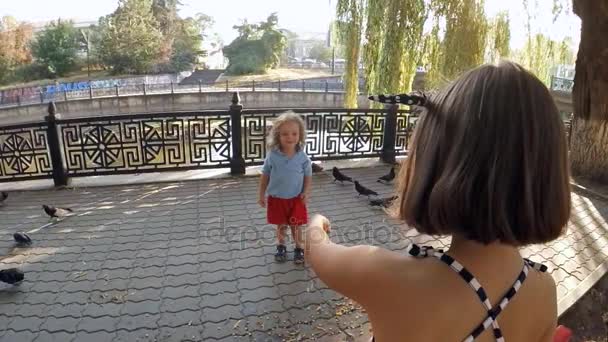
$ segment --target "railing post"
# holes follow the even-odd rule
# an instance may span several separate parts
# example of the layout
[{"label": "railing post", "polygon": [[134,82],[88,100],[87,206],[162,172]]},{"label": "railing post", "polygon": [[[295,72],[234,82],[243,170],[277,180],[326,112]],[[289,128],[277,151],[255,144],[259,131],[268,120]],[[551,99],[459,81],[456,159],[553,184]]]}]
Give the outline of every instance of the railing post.
[{"label": "railing post", "polygon": [[143,82],[143,95],[146,96],[147,94],[146,84],[147,83]]},{"label": "railing post", "polygon": [[302,80],[302,92],[305,92],[305,80]]},{"label": "railing post", "polygon": [[325,93],[328,93],[329,88],[328,84],[328,80],[325,80]]},{"label": "railing post", "polygon": [[67,90],[64,89],[64,101],[67,102],[68,101],[67,94]]},{"label": "railing post", "polygon": [[41,103],[40,101],[41,104],[44,103],[44,94],[42,90],[42,87],[40,90],[40,99]]},{"label": "railing post", "polygon": [[172,80],[170,85],[171,87],[171,93],[173,96],[174,92],[174,86]]},{"label": "railing post", "polygon": [[281,92],[281,81],[282,80],[278,79],[278,91]]},{"label": "railing post", "polygon": [[202,81],[200,80],[198,80],[199,92],[200,93],[202,93]]},{"label": "railing post", "polygon": [[93,99],[93,95],[92,86],[91,82],[89,80],[89,95],[90,99]]},{"label": "railing post", "polygon": [[21,106],[21,95],[17,95],[17,102],[18,106]]},{"label": "railing post", "polygon": [[48,107],[48,116],[44,117],[47,123],[47,136],[49,149],[53,170],[52,172],[54,183],[56,187],[68,185],[68,176],[64,166],[63,157],[62,157],[60,141],[56,119],[56,108],[55,103],[51,101]]},{"label": "railing post", "polygon": [[115,93],[116,97],[119,97],[119,88],[117,84],[115,86]]},{"label": "railing post", "polygon": [[226,80],[225,85],[226,92],[229,92],[229,84],[228,80]]},{"label": "railing post", "polygon": [[240,98],[238,92],[234,92],[232,98],[232,103],[230,107],[231,127],[231,133],[232,155],[230,162],[231,175],[240,175],[245,174],[245,163],[242,154],[241,118],[242,110],[243,106],[240,102]]},{"label": "railing post", "polygon": [[397,105],[389,105],[386,116],[383,135],[383,145],[380,160],[385,163],[393,164],[396,160],[395,146],[396,140],[397,118],[397,114],[399,106]]},{"label": "railing post", "polygon": [[252,80],[252,92],[255,92],[255,80]]}]

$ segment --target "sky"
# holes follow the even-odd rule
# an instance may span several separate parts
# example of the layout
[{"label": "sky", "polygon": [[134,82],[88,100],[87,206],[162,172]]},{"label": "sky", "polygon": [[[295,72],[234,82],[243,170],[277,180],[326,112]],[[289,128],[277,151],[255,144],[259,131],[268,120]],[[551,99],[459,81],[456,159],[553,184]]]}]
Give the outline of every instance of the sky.
[{"label": "sky", "polygon": [[[180,11],[182,17],[192,16],[197,13],[204,13],[214,18],[215,24],[212,30],[220,35],[226,44],[236,37],[236,31],[231,27],[247,17],[249,22],[263,21],[271,12],[278,12],[280,27],[296,32],[326,32],[335,12],[334,7],[337,0],[201,0],[181,0],[183,5]],[[111,13],[117,6],[118,0],[0,0],[0,16],[11,15],[20,20],[35,22],[53,20],[60,17],[85,21],[94,20],[103,15]],[[528,0],[536,9],[535,27],[555,39],[561,39],[567,36],[572,37],[576,48],[580,39],[580,20],[574,15],[563,16],[554,23],[551,8],[553,1],[541,0]],[[526,14],[521,0],[486,0],[486,12],[491,16],[502,10],[506,10],[510,13],[511,23],[512,47],[517,48],[523,46],[526,38]]]}]

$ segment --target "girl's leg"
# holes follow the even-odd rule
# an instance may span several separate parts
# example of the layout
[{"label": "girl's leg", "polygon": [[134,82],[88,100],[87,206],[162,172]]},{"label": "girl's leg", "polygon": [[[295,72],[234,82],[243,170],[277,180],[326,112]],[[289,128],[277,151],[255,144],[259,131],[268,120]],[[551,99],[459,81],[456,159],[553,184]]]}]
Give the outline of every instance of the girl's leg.
[{"label": "girl's leg", "polygon": [[285,245],[286,234],[286,230],[287,226],[285,225],[277,225],[276,229],[277,237],[277,244],[280,245]]},{"label": "girl's leg", "polygon": [[290,228],[292,237],[295,243],[295,247],[298,248],[302,248],[302,240],[303,240],[301,231],[300,226],[295,225],[291,225]]},{"label": "girl's leg", "polygon": [[278,262],[283,262],[286,260],[287,256],[287,252],[285,244],[286,234],[286,230],[287,226],[285,225],[277,225],[277,251],[275,254],[275,260]]}]

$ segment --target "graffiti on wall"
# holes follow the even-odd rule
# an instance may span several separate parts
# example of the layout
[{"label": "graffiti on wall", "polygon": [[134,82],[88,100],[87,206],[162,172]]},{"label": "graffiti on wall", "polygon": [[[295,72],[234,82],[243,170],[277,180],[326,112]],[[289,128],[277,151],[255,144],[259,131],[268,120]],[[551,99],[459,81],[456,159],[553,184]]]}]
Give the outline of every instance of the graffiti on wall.
[{"label": "graffiti on wall", "polygon": [[109,89],[133,85],[152,84],[167,84],[172,82],[178,83],[184,78],[188,76],[188,72],[179,74],[171,74],[151,75],[136,77],[111,79],[90,81],[81,81],[50,84],[48,85],[8,89],[0,91],[0,104],[5,105],[16,104],[35,101],[53,100],[56,95],[84,91],[99,89]]}]

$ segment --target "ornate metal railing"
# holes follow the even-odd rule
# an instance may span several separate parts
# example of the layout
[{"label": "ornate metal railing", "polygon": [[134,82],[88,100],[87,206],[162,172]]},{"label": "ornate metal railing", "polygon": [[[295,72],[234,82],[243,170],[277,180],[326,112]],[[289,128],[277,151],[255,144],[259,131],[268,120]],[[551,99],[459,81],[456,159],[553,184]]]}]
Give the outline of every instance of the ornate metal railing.
[{"label": "ornate metal railing", "polygon": [[[404,110],[389,112],[385,109],[290,109],[302,116],[305,122],[307,137],[305,147],[306,153],[314,160],[328,160],[378,157],[386,150],[385,141],[385,127],[391,118],[396,119],[396,144],[393,144],[395,156],[405,154],[411,128],[409,112]],[[285,110],[246,110],[242,112],[243,139],[242,154],[246,165],[258,165],[262,163],[267,151],[266,145],[268,133],[273,121]]]},{"label": "ornate metal railing", "polygon": [[230,116],[228,111],[209,112],[198,113],[160,114],[150,114],[134,116],[130,115],[107,117],[96,119],[87,118],[83,119],[58,120],[61,133],[63,154],[65,159],[66,170],[69,176],[76,176],[161,171],[169,171],[206,168],[229,167],[230,159]]},{"label": "ornate metal railing", "polygon": [[23,124],[10,126],[0,127],[0,179],[7,181],[43,179],[52,177],[52,171],[50,151],[48,141],[48,128],[46,122],[31,124]]},{"label": "ornate metal railing", "polygon": [[555,77],[557,76],[552,76],[551,79],[551,90],[564,92],[571,93],[573,89],[574,84],[574,80],[565,78]]},{"label": "ornate metal railing", "polygon": [[71,119],[62,119],[57,115],[54,103],[49,104],[49,113],[44,122],[0,127],[0,182],[52,178],[56,185],[65,185],[70,177],[215,168],[230,168],[233,174],[244,174],[246,166],[261,164],[266,154],[266,139],[273,120],[288,109],[301,115],[306,122],[307,137],[305,149],[313,160],[323,160],[379,157],[386,162],[394,162],[396,155],[406,155],[409,138],[416,119],[409,112],[393,106],[386,109],[328,109],[302,108],[296,109],[280,108],[265,110],[244,110],[235,92],[229,110],[173,113],[135,114]]}]

